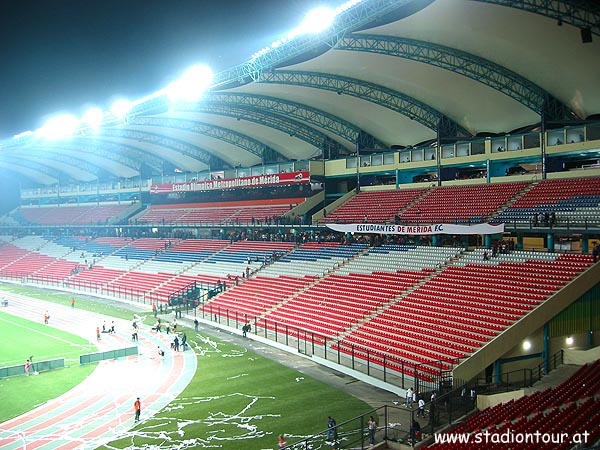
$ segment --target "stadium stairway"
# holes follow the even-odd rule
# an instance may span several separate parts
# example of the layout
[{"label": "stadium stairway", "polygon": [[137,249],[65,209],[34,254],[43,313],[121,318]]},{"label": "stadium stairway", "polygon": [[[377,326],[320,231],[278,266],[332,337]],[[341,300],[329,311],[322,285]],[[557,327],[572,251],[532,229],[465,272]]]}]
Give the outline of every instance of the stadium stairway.
[{"label": "stadium stairway", "polygon": [[379,307],[361,320],[353,325],[352,327],[339,335],[333,344],[338,343],[358,329],[364,324],[376,317],[383,312],[387,310],[398,301],[401,301],[402,297],[413,291],[420,286],[424,285],[429,280],[436,274],[442,272],[446,266],[446,265],[437,268],[436,270],[417,282],[417,283],[411,286],[405,291],[399,293],[393,297],[387,302]]},{"label": "stadium stairway", "polygon": [[[332,349],[337,349],[349,344],[345,340],[352,337],[355,333],[359,336],[361,328],[402,300],[407,295],[415,290],[419,287],[424,285],[438,274],[442,272],[455,261],[459,259],[460,255],[452,257],[443,264],[439,265],[435,270],[431,271],[423,278],[419,280],[414,284],[391,298],[385,303],[359,321],[355,323],[348,329],[339,334],[330,344]],[[411,379],[414,374],[413,369],[408,369],[403,375]],[[441,360],[447,359],[447,356],[440,353],[436,359]],[[416,364],[424,361],[417,361]],[[415,339],[419,338],[415,334]],[[350,344],[354,341],[349,340]],[[372,341],[369,345],[373,345]],[[343,354],[345,350],[341,350]]]},{"label": "stadium stairway", "polygon": [[536,182],[528,184],[518,193],[511,198],[504,204],[493,213],[490,218],[490,222],[492,222],[503,212],[510,207],[522,197],[526,195],[536,184]]},{"label": "stadium stairway", "polygon": [[524,394],[529,395],[538,391],[542,391],[550,387],[556,387],[569,379],[574,373],[580,369],[580,366],[572,364],[563,364],[553,370],[539,381],[535,383],[532,387],[524,389]]},{"label": "stadium stairway", "polygon": [[[266,328],[273,329],[279,323],[295,327],[311,326],[312,319],[298,311],[292,313],[286,310],[286,305],[322,281],[338,267],[357,257],[364,252],[367,248],[343,248],[344,252],[350,252],[351,257],[340,261],[338,257],[332,258],[328,268],[318,273],[312,273],[303,277],[296,274],[285,274],[288,264],[285,260],[286,256],[294,257],[294,251],[299,251],[305,257],[311,257],[304,252],[311,252],[320,247],[334,252],[340,244],[332,245],[325,243],[321,244],[311,243],[291,250],[272,263],[266,264],[252,275],[255,279],[262,278],[261,282],[266,283],[271,279],[276,280],[287,277],[291,280],[300,282],[294,290],[283,292],[281,297],[261,300],[257,302],[245,300],[250,305],[243,305],[237,301],[238,297],[242,298],[247,297],[248,280],[243,280],[242,284],[216,296],[209,304],[211,308],[217,307],[232,308],[243,317],[258,323],[263,321]],[[320,328],[314,324],[313,331],[321,332]],[[283,270],[282,274],[278,274],[277,266]],[[329,258],[326,258],[322,261],[323,265]],[[317,264],[318,267],[326,267],[321,264]],[[265,285],[265,290],[270,290],[267,285]],[[249,289],[256,289],[254,286]],[[239,295],[235,296],[238,290]],[[276,302],[270,303],[273,299]]]},{"label": "stadium stairway", "polygon": [[411,209],[411,208],[422,200],[434,190],[435,188],[434,186],[430,186],[430,187],[424,190],[423,193],[416,198],[399,211],[398,210],[398,215],[402,217],[402,212],[403,213]]},{"label": "stadium stairway", "polygon": [[367,252],[369,248],[366,248],[361,251],[350,258],[340,263],[335,263],[333,268],[329,269],[320,277],[316,278],[304,286],[298,291],[284,299],[280,303],[276,305],[263,315],[263,317],[269,313],[272,312],[289,301],[300,295],[310,289],[336,270],[336,268],[342,267],[346,265],[351,261],[359,257]]}]

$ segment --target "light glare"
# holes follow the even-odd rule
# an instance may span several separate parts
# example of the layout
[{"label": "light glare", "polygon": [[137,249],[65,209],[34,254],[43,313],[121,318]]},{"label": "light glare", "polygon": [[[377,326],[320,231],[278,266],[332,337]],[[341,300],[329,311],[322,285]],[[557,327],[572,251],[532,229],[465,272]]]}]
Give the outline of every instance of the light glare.
[{"label": "light glare", "polygon": [[350,0],[332,10],[326,7],[320,7],[308,13],[301,25],[289,31],[286,36],[281,38],[270,45],[254,53],[250,59],[250,63],[266,54],[273,49],[278,47],[283,44],[294,39],[302,34],[311,33],[318,33],[323,31],[331,25],[335,17],[354,7],[364,0]]},{"label": "light glare", "polygon": [[170,84],[166,89],[168,98],[172,102],[182,101],[185,102],[198,102],[206,90],[211,85],[213,78],[213,72],[209,67],[202,65],[195,65],[190,68],[182,75],[180,79]]},{"label": "light glare", "polygon": [[35,133],[44,138],[52,140],[55,139],[62,139],[73,135],[79,125],[79,121],[75,116],[68,114],[62,114],[48,119],[44,126],[37,130]]},{"label": "light glare", "polygon": [[124,117],[131,109],[133,105],[130,101],[123,99],[116,101],[110,109],[110,112],[114,115],[118,117]]},{"label": "light glare", "polygon": [[319,33],[330,27],[336,15],[335,11],[326,7],[318,7],[308,13],[299,28],[301,33]]},{"label": "light glare", "polygon": [[20,139],[26,137],[32,136],[34,134],[32,131],[28,130],[20,133],[13,136],[14,139]]},{"label": "light glare", "polygon": [[103,121],[103,113],[101,109],[97,108],[91,108],[83,115],[82,120],[85,124],[94,129],[99,128]]}]

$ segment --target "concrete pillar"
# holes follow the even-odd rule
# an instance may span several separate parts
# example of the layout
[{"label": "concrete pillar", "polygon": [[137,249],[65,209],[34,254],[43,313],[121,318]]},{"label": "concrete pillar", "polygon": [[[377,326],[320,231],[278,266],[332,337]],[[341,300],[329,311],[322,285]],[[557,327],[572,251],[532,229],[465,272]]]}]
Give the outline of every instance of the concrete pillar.
[{"label": "concrete pillar", "polygon": [[554,233],[549,232],[547,235],[547,242],[548,252],[550,253],[554,253]]},{"label": "concrete pillar", "polygon": [[517,244],[516,246],[517,250],[523,250],[523,235],[522,233],[518,233],[517,236]]},{"label": "concrete pillar", "polygon": [[582,235],[582,253],[585,254],[589,253],[589,240],[587,235]]}]

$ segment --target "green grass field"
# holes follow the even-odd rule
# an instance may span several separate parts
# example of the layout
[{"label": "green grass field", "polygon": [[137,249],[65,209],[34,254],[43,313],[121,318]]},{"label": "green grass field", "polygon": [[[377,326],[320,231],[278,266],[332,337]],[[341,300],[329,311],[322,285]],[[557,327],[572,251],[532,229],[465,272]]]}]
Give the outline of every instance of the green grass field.
[{"label": "green grass field", "polygon": [[[197,354],[198,368],[192,381],[183,393],[153,418],[144,420],[122,438],[106,445],[106,449],[137,448],[162,448],[167,440],[170,448],[217,448],[227,450],[247,450],[276,448],[278,434],[287,434],[289,444],[324,430],[328,415],[335,417],[338,424],[372,410],[368,404],[328,385],[228,341],[223,341],[206,332],[196,333],[187,328],[188,341]],[[131,310],[117,305],[76,297],[76,307],[122,318],[131,318]],[[2,286],[5,290],[68,305],[70,294],[36,290],[32,287]],[[61,372],[60,384],[55,377],[37,376],[41,379],[47,378],[56,390],[55,396],[68,389]],[[21,395],[27,388],[27,377],[17,377],[0,383],[11,383]],[[62,371],[81,374],[82,368],[76,365]],[[23,352],[5,358],[22,362]],[[11,411],[15,411],[22,397],[17,394]],[[30,402],[19,409],[24,412],[34,406]],[[322,447],[313,445],[314,450]]]},{"label": "green grass field", "polygon": [[60,395],[78,384],[94,370],[95,364],[84,366],[79,366],[79,355],[96,351],[95,347],[90,345],[88,341],[72,334],[7,314],[0,311],[0,366],[9,366],[23,364],[29,356],[34,355],[34,362],[50,359],[64,357],[67,369],[60,369],[60,382],[57,382],[56,371],[49,373],[42,372],[38,375],[13,377],[0,379],[0,393],[3,403],[0,413],[0,422],[16,416]]}]

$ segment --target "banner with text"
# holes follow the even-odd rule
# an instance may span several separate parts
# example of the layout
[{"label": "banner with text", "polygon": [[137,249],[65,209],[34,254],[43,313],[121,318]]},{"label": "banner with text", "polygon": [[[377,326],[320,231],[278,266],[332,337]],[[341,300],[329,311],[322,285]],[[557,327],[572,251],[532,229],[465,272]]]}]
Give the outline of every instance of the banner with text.
[{"label": "banner with text", "polygon": [[176,192],[196,192],[240,188],[248,188],[278,185],[286,185],[302,183],[307,183],[311,180],[309,172],[287,172],[283,173],[224,179],[216,177],[209,180],[180,183],[152,185],[150,190],[151,194],[166,194]]},{"label": "banner with text", "polygon": [[504,224],[492,225],[487,223],[471,225],[439,224],[423,225],[404,225],[382,224],[373,224],[364,223],[360,224],[326,224],[326,226],[332,230],[340,232],[382,234],[422,235],[445,234],[458,235],[495,234],[504,232]]}]

